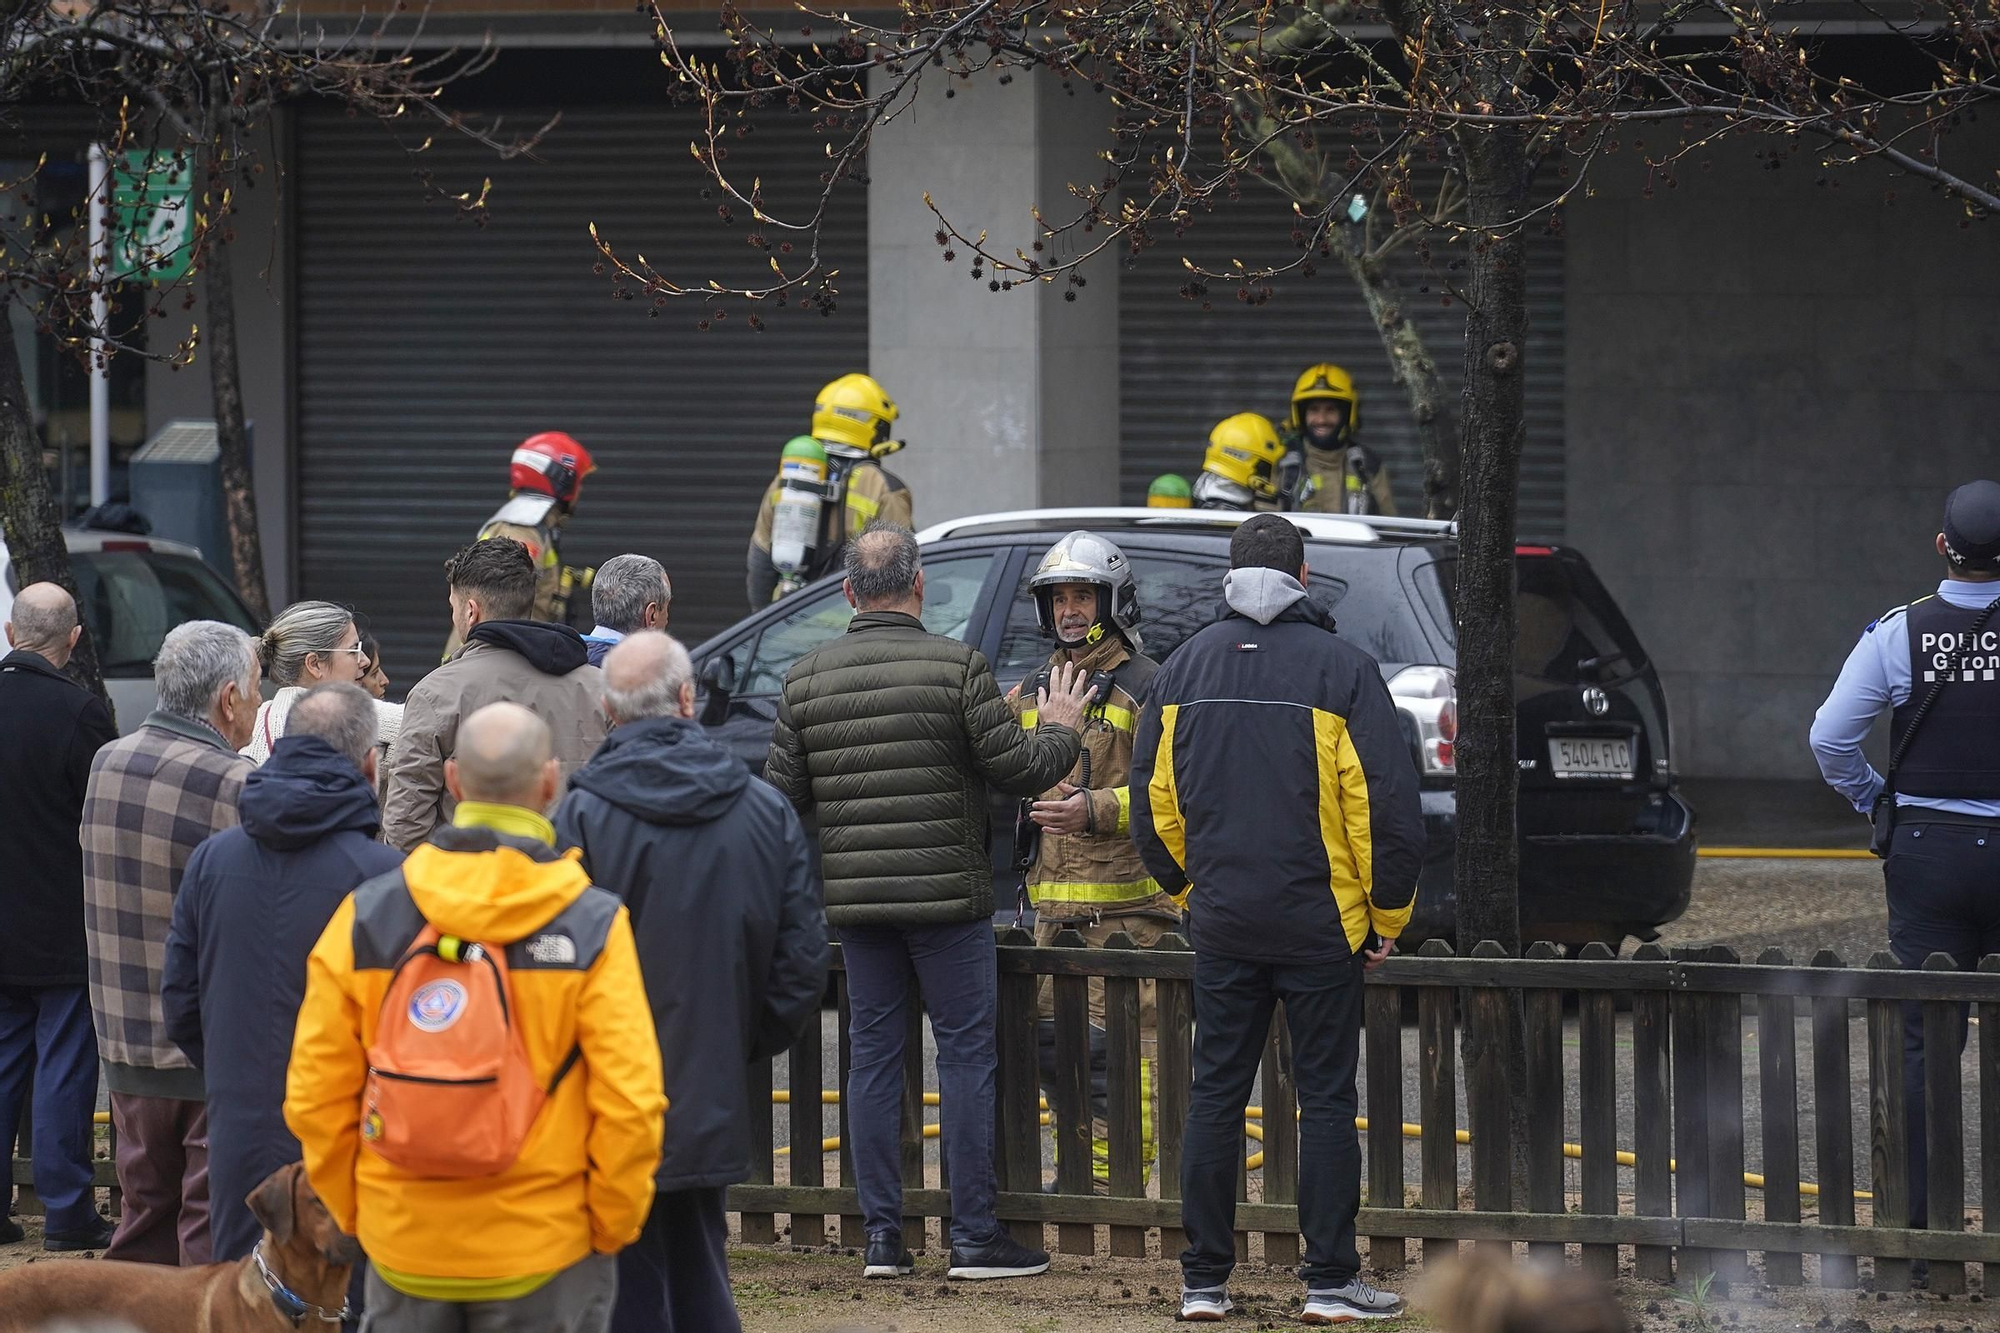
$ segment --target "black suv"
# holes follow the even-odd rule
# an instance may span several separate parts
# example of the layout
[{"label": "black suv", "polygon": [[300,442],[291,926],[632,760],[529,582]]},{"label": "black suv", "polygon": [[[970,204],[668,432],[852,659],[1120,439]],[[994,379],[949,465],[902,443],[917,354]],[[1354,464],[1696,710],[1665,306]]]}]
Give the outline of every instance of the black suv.
[{"label": "black suv", "polygon": [[[1695,858],[1695,817],[1675,792],[1665,697],[1656,673],[1619,609],[1580,554],[1560,546],[1517,547],[1519,635],[1515,667],[1523,937],[1572,944],[1650,937],[1687,906]],[[1341,634],[1376,658],[1394,697],[1422,784],[1428,843],[1410,939],[1452,937],[1455,794],[1454,596],[1457,547],[1449,524],[1294,513],[1307,538],[1311,596],[1333,614]],[[991,662],[1003,690],[1039,669],[1052,647],[1039,633],[1026,579],[1056,537],[1081,527],[1110,536],[1130,557],[1138,582],[1145,652],[1160,660],[1218,614],[1231,530],[1243,515],[1203,510],[1071,509],[974,516],[923,532],[927,628],[978,645]],[[851,615],[838,578],[827,578],[725,630],[695,650],[704,724],[760,773],[784,676],[798,657],[843,631]],[[996,798],[991,825],[998,905],[1011,917],[1013,802]]]}]

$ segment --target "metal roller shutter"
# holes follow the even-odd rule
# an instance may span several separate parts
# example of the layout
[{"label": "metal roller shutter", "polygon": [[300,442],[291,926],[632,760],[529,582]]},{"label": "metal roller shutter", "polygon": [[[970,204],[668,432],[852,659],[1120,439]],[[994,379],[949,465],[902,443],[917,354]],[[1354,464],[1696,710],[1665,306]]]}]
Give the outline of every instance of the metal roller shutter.
[{"label": "metal roller shutter", "polygon": [[[484,227],[457,218],[450,203],[425,203],[404,154],[372,123],[314,109],[301,114],[297,133],[298,535],[302,595],[353,604],[377,630],[399,692],[435,664],[449,629],[441,564],[505,500],[508,451],[528,433],[559,428],[590,448],[600,469],[586,486],[563,549],[569,563],[592,566],[624,550],[658,557],[674,581],[673,629],[692,642],[742,616],[744,553],[762,488],[774,474],[782,441],[807,429],[814,392],[834,376],[867,366],[866,191],[845,190],[826,230],[826,251],[843,259],[841,307],[832,319],[794,307],[761,309],[768,332],[752,332],[739,305],[706,333],[694,327],[703,309],[682,301],[649,319],[646,300],[613,301],[586,227],[684,281],[753,279],[766,260],[700,196],[703,182],[686,148],[696,126],[689,110],[623,108],[569,110],[533,161],[497,162],[492,153],[442,134],[425,158],[440,182],[459,189],[492,177],[492,215]],[[806,118],[770,117],[732,151],[731,167],[761,177],[774,204],[815,191],[824,156]],[[539,123],[532,111],[517,111],[509,123]]]},{"label": "metal roller shutter", "polygon": [[[1223,270],[1233,258],[1253,267],[1287,262],[1296,252],[1289,238],[1289,205],[1276,193],[1246,187],[1243,197],[1199,218],[1183,239],[1168,237],[1147,250],[1120,278],[1122,456],[1121,487],[1126,502],[1142,503],[1149,481],[1164,471],[1193,479],[1214,423],[1238,411],[1259,411],[1283,425],[1293,380],[1306,365],[1333,360],[1353,372],[1361,395],[1363,439],[1386,459],[1399,507],[1406,516],[1422,513],[1422,464],[1414,430],[1365,305],[1337,259],[1322,260],[1313,279],[1291,275],[1275,281],[1269,303],[1249,307],[1227,283],[1210,283],[1208,312],[1179,294],[1187,279],[1180,257]],[[1559,539],[1564,524],[1563,383],[1563,255],[1561,239],[1544,235],[1538,223],[1529,240],[1529,336],[1526,354],[1528,435],[1519,488],[1519,532]],[[1436,276],[1406,246],[1393,260],[1455,406],[1463,361],[1463,307],[1455,299],[1448,307]],[[1434,247],[1439,266],[1462,247]],[[1434,195],[1438,182],[1434,175],[1422,184]]]}]

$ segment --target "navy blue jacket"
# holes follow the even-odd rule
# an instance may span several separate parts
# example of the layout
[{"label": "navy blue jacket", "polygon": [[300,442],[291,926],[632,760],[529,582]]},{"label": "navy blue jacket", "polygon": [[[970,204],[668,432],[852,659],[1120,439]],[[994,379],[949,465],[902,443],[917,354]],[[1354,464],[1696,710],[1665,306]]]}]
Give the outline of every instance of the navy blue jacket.
[{"label": "navy blue jacket", "polygon": [[665,717],[619,726],[572,782],[555,818],[559,844],[580,849],[593,882],[626,901],[661,1047],[668,1108],[657,1185],[661,1191],[723,1186],[749,1178],[749,1116],[770,1110],[746,1105],[745,1066],[786,1050],[806,1021],[816,1021],[829,959],[821,890],[809,844],[791,804],[689,720]]},{"label": "navy blue jacket", "polygon": [[282,1120],[285,1081],[297,1012],[303,999],[307,958],[339,904],[362,882],[399,866],[403,854],[374,840],[380,819],[374,791],[352,763],[317,736],[285,736],[243,784],[240,826],[209,837],[191,855],[174,908],[162,986],[168,1034],[203,1073],[208,1103],[214,1258],[221,1262],[246,1256],[263,1231],[243,1201],[269,1173],[300,1158],[300,1148]]}]

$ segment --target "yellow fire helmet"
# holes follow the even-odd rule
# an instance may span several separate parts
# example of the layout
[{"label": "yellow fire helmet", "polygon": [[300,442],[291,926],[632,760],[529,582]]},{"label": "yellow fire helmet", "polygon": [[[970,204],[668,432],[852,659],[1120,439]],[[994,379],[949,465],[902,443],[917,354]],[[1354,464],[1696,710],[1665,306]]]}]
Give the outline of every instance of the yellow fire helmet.
[{"label": "yellow fire helmet", "polygon": [[897,419],[899,410],[877,381],[867,374],[851,373],[837,378],[822,389],[818,396],[811,422],[811,434],[824,442],[843,445],[874,455],[892,452],[893,448],[887,437],[889,424]]},{"label": "yellow fire helmet", "polygon": [[1261,414],[1245,412],[1226,418],[1213,429],[1203,465],[1204,471],[1245,488],[1258,498],[1273,499],[1278,495],[1277,467],[1286,450],[1273,423]]},{"label": "yellow fire helmet", "polygon": [[1351,440],[1359,427],[1359,398],[1351,376],[1343,367],[1328,362],[1308,367],[1298,378],[1291,396],[1290,428],[1302,436],[1304,432],[1304,403],[1314,400],[1334,400],[1343,403],[1346,409],[1346,422],[1331,444],[1339,445]]}]

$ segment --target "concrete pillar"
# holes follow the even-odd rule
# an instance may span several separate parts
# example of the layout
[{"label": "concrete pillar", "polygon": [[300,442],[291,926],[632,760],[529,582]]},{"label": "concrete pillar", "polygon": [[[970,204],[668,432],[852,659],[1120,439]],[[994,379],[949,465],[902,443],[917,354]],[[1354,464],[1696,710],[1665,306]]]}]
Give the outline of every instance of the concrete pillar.
[{"label": "concrete pillar", "polygon": [[1115,503],[1119,460],[1119,364],[1116,262],[1094,261],[1086,270],[1087,286],[1068,302],[1063,280],[997,294],[989,290],[992,272],[974,281],[965,246],[946,264],[925,194],[966,234],[989,231],[989,248],[1003,256],[1031,249],[1039,233],[1029,210],[1039,205],[1053,224],[1075,215],[1070,182],[1096,182],[1105,169],[1096,155],[1109,145],[1109,102],[1080,88],[1073,96],[1044,71],[1017,71],[1006,86],[990,73],[965,83],[928,70],[917,101],[878,132],[870,152],[869,237],[870,370],[903,409],[897,430],[911,445],[889,464],[913,486],[918,526],[977,512],[1032,506]]},{"label": "concrete pillar", "polygon": [[[291,274],[290,232],[280,211],[293,206],[289,182],[295,164],[290,159],[289,111],[279,111],[253,139],[254,162],[263,164],[263,173],[253,177],[246,166],[244,182],[232,224],[236,237],[232,250],[244,411],[253,428],[252,461],[267,589],[274,612],[293,598],[290,554],[292,538],[291,359],[294,333],[287,308]],[[200,346],[192,363],[178,368],[152,363],[146,375],[146,434],[148,439],[171,419],[211,419],[215,416],[209,366]],[[199,273],[191,279],[196,304],[184,313],[172,302],[170,319],[154,322],[149,332],[154,347],[166,350],[185,337],[191,325],[207,332]],[[228,576],[231,559],[227,550],[202,552],[209,563]]]}]

